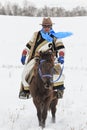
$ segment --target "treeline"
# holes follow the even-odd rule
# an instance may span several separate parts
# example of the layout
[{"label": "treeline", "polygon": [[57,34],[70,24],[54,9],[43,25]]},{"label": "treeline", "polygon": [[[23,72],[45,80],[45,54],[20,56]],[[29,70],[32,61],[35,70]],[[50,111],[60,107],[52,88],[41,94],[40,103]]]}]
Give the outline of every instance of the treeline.
[{"label": "treeline", "polygon": [[46,16],[53,17],[66,17],[81,16],[87,16],[87,10],[83,7],[79,7],[79,6],[74,8],[71,10],[67,10],[61,7],[51,7],[45,6],[42,8],[37,8],[33,5],[32,5],[27,1],[25,1],[24,5],[22,7],[15,3],[13,5],[11,2],[7,2],[4,6],[0,3],[0,15],[5,15],[20,16],[24,16],[39,17],[48,17]]}]

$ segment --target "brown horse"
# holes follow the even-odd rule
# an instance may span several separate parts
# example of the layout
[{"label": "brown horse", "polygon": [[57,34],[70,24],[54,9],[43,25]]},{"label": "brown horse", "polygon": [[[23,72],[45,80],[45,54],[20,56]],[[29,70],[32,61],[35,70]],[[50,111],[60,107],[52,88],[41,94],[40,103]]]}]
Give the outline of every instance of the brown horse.
[{"label": "brown horse", "polygon": [[37,60],[35,65],[34,68],[34,77],[33,77],[31,82],[30,85],[30,92],[32,96],[33,100],[34,103],[37,111],[37,118],[38,116],[39,126],[41,126],[43,128],[45,127],[46,117],[47,119],[47,114],[48,110],[51,110],[52,116],[52,121],[55,122],[55,120],[56,106],[58,101],[57,94],[54,90],[53,92],[53,82],[52,84],[53,74],[54,60],[54,56],[52,52],[50,51],[46,51],[48,52],[40,52],[40,56],[39,60]]}]

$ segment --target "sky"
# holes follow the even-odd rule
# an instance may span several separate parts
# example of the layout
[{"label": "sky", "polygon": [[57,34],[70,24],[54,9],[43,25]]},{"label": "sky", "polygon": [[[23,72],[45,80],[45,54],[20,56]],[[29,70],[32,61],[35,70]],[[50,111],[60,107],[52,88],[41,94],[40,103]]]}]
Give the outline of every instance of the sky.
[{"label": "sky", "polygon": [[[21,77],[24,67],[21,63],[20,61],[22,52],[25,47],[25,45],[29,40],[34,31],[35,31],[41,27],[39,24],[42,19],[41,17],[32,17],[10,16],[2,16],[1,14],[0,19],[0,73],[0,130],[40,130],[42,129],[38,126],[38,122],[37,115],[35,107],[31,98],[27,100],[23,100],[18,98],[19,91],[20,87]],[[56,122],[53,124],[51,121],[51,114],[49,110],[46,122],[46,128],[43,129],[46,130],[87,130],[87,38],[86,40],[87,34],[87,28],[86,30],[87,22],[87,17],[66,17],[54,18],[54,16],[51,20],[55,22],[54,28],[55,32],[60,31],[68,31],[73,33],[73,35],[69,37],[62,39],[63,42],[65,46],[65,57],[64,70],[63,72],[65,76],[65,82],[64,80],[65,88],[63,99],[58,100],[56,115]]]},{"label": "sky", "polygon": [[[44,6],[44,5],[52,7],[57,7],[55,6],[60,7],[64,7],[65,9],[69,9],[69,10],[77,6],[80,6],[87,7],[87,1],[85,0],[34,0],[30,1],[32,0],[26,0],[33,4],[37,7],[39,7],[39,8]],[[12,4],[13,3],[15,2],[19,4],[19,5],[23,5],[24,0],[9,0]],[[7,2],[5,1],[9,1],[7,0],[0,0],[0,2],[4,4],[5,3]]]}]

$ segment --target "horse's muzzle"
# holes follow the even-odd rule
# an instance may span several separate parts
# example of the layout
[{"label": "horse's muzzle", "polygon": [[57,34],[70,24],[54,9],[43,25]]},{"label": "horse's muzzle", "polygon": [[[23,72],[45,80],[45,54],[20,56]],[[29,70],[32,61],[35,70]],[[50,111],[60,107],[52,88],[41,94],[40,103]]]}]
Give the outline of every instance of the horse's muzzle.
[{"label": "horse's muzzle", "polygon": [[50,82],[50,78],[46,78],[45,82],[44,83],[45,88],[48,89],[52,86],[52,83]]}]

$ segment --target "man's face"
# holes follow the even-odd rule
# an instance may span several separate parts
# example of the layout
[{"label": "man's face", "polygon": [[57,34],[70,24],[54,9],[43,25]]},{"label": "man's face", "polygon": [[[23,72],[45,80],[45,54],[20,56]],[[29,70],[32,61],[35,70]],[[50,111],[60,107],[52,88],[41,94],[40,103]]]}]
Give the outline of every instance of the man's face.
[{"label": "man's face", "polygon": [[52,27],[51,25],[43,25],[43,28],[44,32],[49,32]]}]

